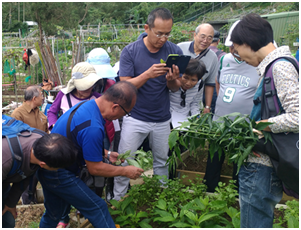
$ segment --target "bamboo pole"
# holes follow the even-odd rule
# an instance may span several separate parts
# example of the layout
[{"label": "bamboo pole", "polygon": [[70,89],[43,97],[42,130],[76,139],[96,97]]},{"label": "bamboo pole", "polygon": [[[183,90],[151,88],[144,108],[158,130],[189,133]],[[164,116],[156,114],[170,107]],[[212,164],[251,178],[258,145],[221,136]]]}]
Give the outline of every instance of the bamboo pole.
[{"label": "bamboo pole", "polygon": [[[42,55],[39,44],[39,42],[35,42],[35,47],[39,56],[40,61],[44,70],[44,73],[42,70],[43,78],[44,78],[46,77],[47,79],[47,75],[45,66]],[[45,74],[46,76],[43,75]]]}]

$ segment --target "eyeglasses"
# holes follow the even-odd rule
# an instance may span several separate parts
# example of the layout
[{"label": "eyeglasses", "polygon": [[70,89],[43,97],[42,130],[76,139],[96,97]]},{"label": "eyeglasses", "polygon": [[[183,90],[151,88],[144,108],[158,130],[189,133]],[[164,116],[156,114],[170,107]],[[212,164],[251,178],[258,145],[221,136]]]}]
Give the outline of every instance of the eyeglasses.
[{"label": "eyeglasses", "polygon": [[125,112],[126,116],[131,116],[131,113],[126,111],[124,108],[124,107],[117,103],[114,104],[118,104],[123,111]]},{"label": "eyeglasses", "polygon": [[157,38],[161,38],[165,37],[168,38],[173,36],[169,33],[165,34],[157,34],[152,30],[151,29],[150,27],[150,29],[155,35]]},{"label": "eyeglasses", "polygon": [[209,42],[210,42],[214,39],[213,38],[212,36],[206,36],[202,34],[201,36],[200,34],[199,38],[202,40],[205,40]]},{"label": "eyeglasses", "polygon": [[186,100],[185,102],[186,96],[186,91],[184,92],[185,91],[181,91],[181,98],[182,100],[180,104],[183,108],[184,107],[186,106]]},{"label": "eyeglasses", "polygon": [[233,53],[232,53],[235,58],[241,59],[240,55],[238,53],[235,49],[233,45],[230,47],[234,50]]}]

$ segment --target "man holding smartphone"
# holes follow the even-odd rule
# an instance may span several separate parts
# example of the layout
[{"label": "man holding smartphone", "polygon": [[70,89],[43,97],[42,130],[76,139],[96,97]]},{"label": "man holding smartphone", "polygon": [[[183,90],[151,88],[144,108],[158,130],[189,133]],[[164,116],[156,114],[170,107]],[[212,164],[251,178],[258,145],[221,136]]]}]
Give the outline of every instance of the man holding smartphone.
[{"label": "man holding smartphone", "polygon": [[[170,124],[171,116],[170,111],[169,90],[174,92],[178,90],[181,84],[179,80],[179,68],[175,65],[170,68],[166,67],[166,63],[160,63],[160,59],[166,60],[169,54],[182,54],[181,49],[176,45],[167,41],[171,34],[173,22],[173,18],[169,10],[164,8],[157,8],[150,13],[147,20],[147,24],[144,27],[147,35],[125,47],[122,52],[120,58],[120,66],[119,75],[121,81],[128,81],[134,84],[138,89],[137,101],[131,113],[131,116],[125,116],[123,120],[120,143],[118,152],[123,153],[129,150],[134,153],[148,135],[154,159],[153,164],[154,174],[168,177],[168,166],[166,162],[168,158],[168,139],[170,132]],[[129,179],[124,177],[115,177],[114,184],[114,199],[118,200],[127,193]],[[125,161],[124,165],[128,164]]]}]

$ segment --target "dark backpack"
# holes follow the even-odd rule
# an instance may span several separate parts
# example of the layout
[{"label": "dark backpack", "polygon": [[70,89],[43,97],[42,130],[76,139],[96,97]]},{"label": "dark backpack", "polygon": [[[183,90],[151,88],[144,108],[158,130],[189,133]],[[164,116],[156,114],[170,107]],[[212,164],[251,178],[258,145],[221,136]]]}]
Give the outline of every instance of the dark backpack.
[{"label": "dark backpack", "polygon": [[[262,152],[270,156],[270,158],[277,175],[282,182],[284,191],[288,195],[299,199],[299,133],[294,133],[291,132],[287,133],[271,133],[271,137],[274,142],[267,141],[267,144],[263,138],[259,142],[254,148],[255,152],[256,151]],[[282,108],[280,104],[275,86],[272,72],[273,66],[277,61],[281,59],[285,59],[293,64],[298,72],[299,74],[299,68],[298,63],[295,59],[287,57],[281,57],[276,59],[266,67],[265,75],[264,75],[261,100],[261,119],[267,119],[273,117],[286,112]]]},{"label": "dark backpack", "polygon": [[[6,138],[8,142],[11,151],[13,162],[12,168],[8,174],[8,178],[16,173],[17,173],[21,175],[22,179],[26,178],[23,171],[20,170],[23,160],[23,153],[21,145],[20,146],[19,136],[27,137],[31,136],[31,133],[37,133],[43,136],[47,134],[41,130],[33,128],[19,120],[17,120],[14,118],[10,117],[6,115],[2,115],[2,138]],[[30,132],[29,133],[24,134],[25,130],[26,131]]]}]

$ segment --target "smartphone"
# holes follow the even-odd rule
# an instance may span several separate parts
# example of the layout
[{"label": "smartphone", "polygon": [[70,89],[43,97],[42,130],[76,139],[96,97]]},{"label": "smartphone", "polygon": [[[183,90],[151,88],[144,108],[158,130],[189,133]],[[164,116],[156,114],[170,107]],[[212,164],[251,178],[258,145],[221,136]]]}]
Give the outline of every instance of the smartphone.
[{"label": "smartphone", "polygon": [[181,74],[183,74],[185,71],[188,64],[190,60],[191,56],[187,55],[170,54],[167,59],[166,62],[166,66],[170,68],[172,68],[173,63],[174,64],[177,65]]}]

